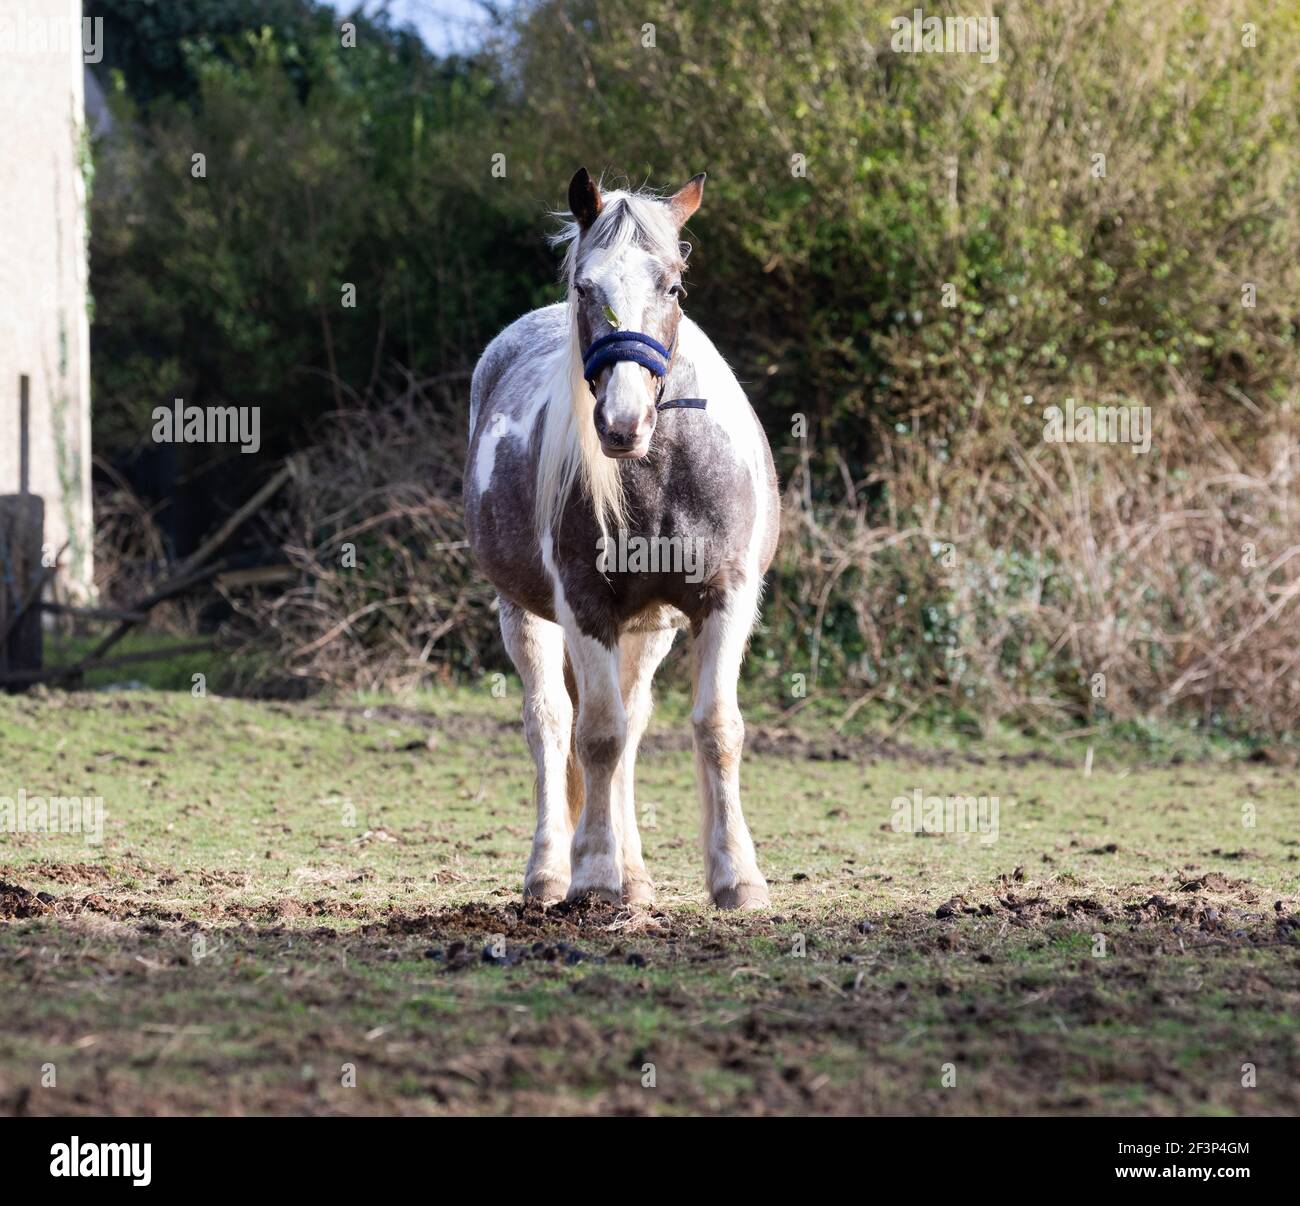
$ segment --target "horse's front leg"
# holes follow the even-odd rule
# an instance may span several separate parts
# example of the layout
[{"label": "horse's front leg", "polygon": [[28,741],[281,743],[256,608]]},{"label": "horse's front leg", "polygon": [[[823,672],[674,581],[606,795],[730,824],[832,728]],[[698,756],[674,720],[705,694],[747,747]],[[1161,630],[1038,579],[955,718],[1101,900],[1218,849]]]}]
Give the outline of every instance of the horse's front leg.
[{"label": "horse's front leg", "polygon": [[737,698],[737,681],[744,650],[756,613],[757,589],[757,582],[732,590],[720,607],[711,612],[699,627],[694,640],[694,705],[692,714],[696,764],[702,805],[702,832],[708,888],[718,908],[761,908],[771,903],[767,883],[758,868],[752,839],[742,812],[739,784],[744,725]]},{"label": "horse's front leg", "polygon": [[653,707],[652,682],[655,671],[672,646],[678,630],[670,628],[625,634],[620,641],[620,672],[622,696],[628,719],[628,731],[614,786],[614,809],[622,818],[622,845],[624,869],[624,895],[627,903],[650,905],[654,899],[654,886],[644,864],[635,805],[635,764],[640,743]]},{"label": "horse's front leg", "polygon": [[500,620],[504,643],[520,675],[524,693],[523,716],[526,739],[535,764],[536,780],[537,825],[524,882],[524,898],[555,902],[564,898],[570,882],[570,846],[572,830],[566,778],[566,768],[573,722],[573,708],[564,680],[564,640],[561,628],[501,598]]},{"label": "horse's front leg", "polygon": [[573,835],[571,851],[571,879],[567,898],[573,900],[591,893],[613,904],[622,902],[624,868],[622,844],[623,816],[614,806],[615,778],[627,739],[628,721],[620,690],[619,653],[617,643],[612,648],[581,632],[575,624],[565,623],[565,639],[578,687],[577,749],[583,775],[584,806]]}]

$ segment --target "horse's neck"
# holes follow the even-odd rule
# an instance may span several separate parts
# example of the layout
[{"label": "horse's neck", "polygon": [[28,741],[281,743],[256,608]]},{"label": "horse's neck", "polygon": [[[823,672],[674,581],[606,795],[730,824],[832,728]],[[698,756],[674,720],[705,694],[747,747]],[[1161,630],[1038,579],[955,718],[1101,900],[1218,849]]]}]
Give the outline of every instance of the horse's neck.
[{"label": "horse's neck", "polygon": [[717,353],[708,337],[697,324],[683,316],[678,328],[677,347],[664,380],[663,399],[700,396],[710,360],[717,358]]}]

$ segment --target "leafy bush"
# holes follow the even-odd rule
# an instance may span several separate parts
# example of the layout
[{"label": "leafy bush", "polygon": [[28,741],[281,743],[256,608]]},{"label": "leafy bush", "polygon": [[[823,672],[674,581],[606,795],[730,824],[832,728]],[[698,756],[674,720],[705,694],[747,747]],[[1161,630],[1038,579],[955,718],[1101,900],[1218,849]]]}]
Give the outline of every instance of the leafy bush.
[{"label": "leafy bush", "polygon": [[[289,4],[255,27],[230,0],[214,33],[189,41],[182,65],[125,46],[118,134],[98,150],[94,247],[97,438],[121,449],[141,439],[146,409],[173,396],[275,403],[280,441],[339,438],[327,412],[380,409],[412,379],[434,383],[424,421],[446,433],[463,419],[470,366],[497,327],[557,294],[541,227],[579,162],[667,188],[708,169],[706,202],[692,223],[691,309],[747,382],[786,480],[786,535],[751,673],[785,690],[796,672],[819,686],[910,706],[933,697],[977,717],[1091,721],[1178,708],[1204,722],[1282,731],[1297,724],[1295,427],[1300,165],[1300,11],[1280,0],[1243,9],[1219,0],[1175,0],[1156,6],[1053,0],[1000,3],[1000,55],[895,53],[889,39],[896,6],[858,0],[670,0],[650,14],[631,0],[536,0],[504,13],[493,40],[475,60],[439,60],[384,21],[367,24],[356,50],[343,50],[329,9]],[[408,517],[384,532],[371,567],[397,568],[399,584],[320,582],[314,640],[371,603],[369,629],[338,628],[347,656],[292,664],[331,681],[390,681],[416,647],[378,632],[379,620],[436,638],[420,659],[450,670],[496,654],[493,627],[461,561],[420,558],[428,530]],[[1067,399],[1152,406],[1158,439],[1150,455],[1043,443],[1042,407]],[[422,450],[398,466],[362,439],[350,483],[370,502],[399,480],[417,484],[448,526],[459,503],[451,469],[423,479]],[[304,608],[331,525],[301,499],[294,514],[304,586],[279,609]],[[405,567],[447,577],[423,588],[443,600],[432,612]],[[208,179],[189,178],[193,151],[208,154]],[[342,284],[357,285],[357,309],[339,307]],[[421,596],[409,615],[393,600]]]}]

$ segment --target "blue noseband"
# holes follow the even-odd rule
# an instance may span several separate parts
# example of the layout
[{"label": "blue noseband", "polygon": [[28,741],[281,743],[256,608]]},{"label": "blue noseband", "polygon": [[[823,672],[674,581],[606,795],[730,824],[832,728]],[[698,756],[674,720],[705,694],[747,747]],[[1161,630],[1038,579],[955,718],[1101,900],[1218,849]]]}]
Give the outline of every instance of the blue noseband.
[{"label": "blue noseband", "polygon": [[603,369],[618,362],[627,361],[639,364],[660,379],[659,396],[656,400],[657,410],[680,409],[705,409],[707,402],[704,398],[678,398],[664,401],[662,394],[664,383],[675,345],[667,347],[648,335],[638,332],[619,330],[594,341],[584,353],[584,376],[594,395],[596,378]]},{"label": "blue noseband", "polygon": [[672,351],[650,336],[639,332],[619,330],[593,341],[583,354],[585,378],[590,385],[603,369],[618,362],[627,361],[637,363],[659,378],[666,376]]}]

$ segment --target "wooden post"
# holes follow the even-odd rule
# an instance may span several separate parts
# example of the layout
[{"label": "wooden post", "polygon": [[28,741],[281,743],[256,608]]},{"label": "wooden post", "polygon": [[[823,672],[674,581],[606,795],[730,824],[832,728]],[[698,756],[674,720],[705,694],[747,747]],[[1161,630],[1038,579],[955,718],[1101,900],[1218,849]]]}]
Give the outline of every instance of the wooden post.
[{"label": "wooden post", "polygon": [[30,377],[24,374],[19,377],[20,387],[19,453],[19,495],[28,495],[30,491]]},{"label": "wooden post", "polygon": [[30,384],[28,376],[22,375],[19,381],[19,494],[0,496],[0,635],[0,671],[39,671],[43,665],[41,611],[32,595],[45,575],[42,559],[44,524],[44,499],[30,492]]},{"label": "wooden post", "polygon": [[44,520],[44,500],[36,494],[0,495],[0,633],[8,633],[7,639],[0,643],[0,671],[39,670],[43,665],[41,610],[31,595],[33,587],[44,574],[42,559]]}]

